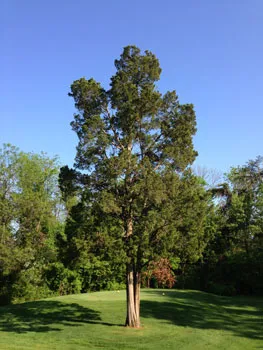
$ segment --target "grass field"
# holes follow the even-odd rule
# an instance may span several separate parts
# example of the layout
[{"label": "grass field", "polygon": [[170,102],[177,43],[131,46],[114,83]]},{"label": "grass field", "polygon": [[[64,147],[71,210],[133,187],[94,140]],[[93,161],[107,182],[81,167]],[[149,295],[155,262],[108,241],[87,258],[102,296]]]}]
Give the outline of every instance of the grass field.
[{"label": "grass field", "polygon": [[232,298],[221,297],[196,291],[162,290],[146,290],[142,290],[141,313],[141,319],[143,327],[139,329],[129,329],[122,326],[125,319],[125,292],[102,292],[61,297],[4,307],[0,307],[0,349],[6,350],[17,349],[60,349],[64,350],[93,349],[156,349],[160,350],[173,349],[193,349],[197,350],[212,349],[233,349],[240,350],[263,349],[263,298],[236,297]]}]

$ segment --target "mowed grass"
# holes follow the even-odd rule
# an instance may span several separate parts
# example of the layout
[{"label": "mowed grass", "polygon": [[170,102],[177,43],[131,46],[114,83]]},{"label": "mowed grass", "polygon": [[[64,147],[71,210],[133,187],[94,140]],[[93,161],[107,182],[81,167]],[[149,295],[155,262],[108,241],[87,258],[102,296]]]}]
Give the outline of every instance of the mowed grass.
[{"label": "mowed grass", "polygon": [[0,349],[6,350],[17,349],[60,349],[64,350],[93,349],[107,349],[111,350],[122,349],[156,349],[160,350],[173,349],[179,350],[184,349],[233,349],[240,350],[263,349],[263,298],[237,297],[230,298],[217,296],[196,291],[164,290],[152,290],[144,289],[141,294],[141,319],[143,327],[139,329],[131,329],[123,327],[125,316],[125,291],[115,292],[102,292],[60,297],[4,307],[0,307]]}]

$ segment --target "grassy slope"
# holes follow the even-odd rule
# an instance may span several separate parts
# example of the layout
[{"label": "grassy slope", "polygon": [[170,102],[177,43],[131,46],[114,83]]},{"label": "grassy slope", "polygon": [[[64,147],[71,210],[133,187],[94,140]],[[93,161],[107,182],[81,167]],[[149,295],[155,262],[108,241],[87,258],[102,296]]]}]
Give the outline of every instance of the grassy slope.
[{"label": "grassy slope", "polygon": [[107,349],[111,350],[122,349],[165,349],[193,349],[197,350],[212,349],[235,349],[240,350],[263,349],[263,298],[227,298],[194,291],[167,291],[153,290],[142,290],[141,310],[143,329],[128,329],[122,326],[125,316],[125,292],[104,292],[60,297],[0,308],[0,349],[6,350],[17,349],[61,349],[65,350],[92,349]]}]

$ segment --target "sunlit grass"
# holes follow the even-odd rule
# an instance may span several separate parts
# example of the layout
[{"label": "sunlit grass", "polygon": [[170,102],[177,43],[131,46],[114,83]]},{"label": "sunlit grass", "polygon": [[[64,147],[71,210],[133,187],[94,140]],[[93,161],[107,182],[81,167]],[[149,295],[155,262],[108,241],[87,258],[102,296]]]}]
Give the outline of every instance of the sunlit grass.
[{"label": "sunlit grass", "polygon": [[237,297],[233,298],[221,297],[195,291],[163,290],[146,290],[142,290],[141,313],[142,329],[130,329],[123,327],[125,316],[125,292],[103,292],[68,296],[49,299],[0,308],[0,349],[61,349],[65,350],[72,349],[161,349],[203,349],[263,349],[263,298],[253,298]]}]

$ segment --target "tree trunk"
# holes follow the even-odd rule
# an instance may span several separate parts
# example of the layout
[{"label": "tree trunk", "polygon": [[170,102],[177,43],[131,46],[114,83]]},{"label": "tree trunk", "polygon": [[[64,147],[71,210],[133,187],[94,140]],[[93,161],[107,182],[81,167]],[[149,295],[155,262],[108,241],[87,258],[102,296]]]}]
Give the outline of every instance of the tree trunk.
[{"label": "tree trunk", "polygon": [[130,265],[127,269],[126,293],[127,295],[127,313],[125,326],[139,328],[140,326],[140,287],[141,281],[140,279],[141,277],[139,272],[135,272],[134,270]]},{"label": "tree trunk", "polygon": [[[128,253],[129,262],[127,263],[126,278],[126,291],[127,313],[125,325],[129,327],[136,327],[136,328],[140,327],[140,296],[141,274],[136,269],[134,261],[134,257]],[[127,220],[126,227],[126,239],[128,239],[132,236],[133,232],[133,222],[131,217]]]}]

